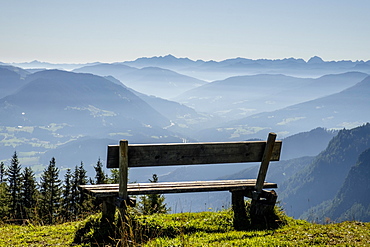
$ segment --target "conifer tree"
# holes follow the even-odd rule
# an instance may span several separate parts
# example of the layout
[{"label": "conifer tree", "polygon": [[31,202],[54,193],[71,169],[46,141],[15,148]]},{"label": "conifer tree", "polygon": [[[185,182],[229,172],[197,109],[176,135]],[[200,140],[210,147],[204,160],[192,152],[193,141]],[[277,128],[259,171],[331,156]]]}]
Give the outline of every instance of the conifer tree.
[{"label": "conifer tree", "polygon": [[76,165],[72,175],[71,178],[71,192],[70,190],[71,198],[71,210],[73,218],[76,219],[79,213],[78,199],[80,191],[79,192],[78,185],[78,174],[79,174],[78,170],[78,166]]},{"label": "conifer tree", "polygon": [[[149,214],[160,213],[166,213],[170,210],[164,202],[165,198],[163,195],[157,194],[150,194],[148,195],[144,195],[140,197],[140,202],[137,209],[138,209],[139,213],[146,214],[151,215]],[[148,180],[152,183],[157,183],[158,181],[158,176],[155,174],[153,174],[152,179]]]},{"label": "conifer tree", "polygon": [[81,185],[86,185],[88,181],[86,173],[87,173],[83,166],[83,162],[81,162],[80,166],[76,166],[73,174],[71,190],[72,198],[73,196],[72,202],[74,206],[73,207],[73,214],[76,219],[80,216],[84,214],[91,209],[92,203],[91,198],[87,195],[81,191],[80,191],[78,186]]},{"label": "conifer tree", "polygon": [[61,181],[59,178],[59,170],[56,166],[55,158],[53,157],[48,166],[44,171],[41,176],[40,183],[40,197],[41,195],[40,202],[41,202],[40,209],[40,214],[41,218],[45,223],[50,224],[57,222],[59,215],[60,211],[61,195]]},{"label": "conifer tree", "polygon": [[8,216],[9,218],[9,213],[10,207],[9,209],[10,201],[10,196],[8,192],[8,186],[5,182],[1,182],[3,183],[0,183],[0,221],[6,219]]},{"label": "conifer tree", "polygon": [[[96,166],[94,166],[95,172],[95,181],[90,181],[91,184],[106,184],[108,179],[106,175],[103,170],[103,166],[101,162],[100,157],[97,162]],[[102,202],[100,198],[94,197],[93,199],[92,197],[93,207],[93,211],[97,212],[100,211],[101,211],[100,206]]]},{"label": "conifer tree", "polygon": [[11,161],[11,163],[6,172],[7,173],[8,189],[10,197],[10,203],[9,207],[10,211],[10,217],[14,219],[21,219],[21,186],[21,166],[18,159],[17,154],[15,151]]},{"label": "conifer tree", "polygon": [[119,183],[119,169],[110,169],[111,173],[109,179],[108,177],[107,181],[109,184],[114,184]]},{"label": "conifer tree", "polygon": [[61,214],[64,220],[64,221],[68,221],[72,220],[73,212],[73,207],[76,205],[73,205],[74,201],[73,199],[72,188],[73,177],[70,168],[68,168],[66,173],[65,175],[63,187],[62,206]]},{"label": "conifer tree", "polygon": [[96,173],[95,180],[95,184],[103,184],[107,183],[106,175],[105,174],[103,170],[103,166],[101,162],[100,157],[97,162],[96,166],[94,166],[95,171]]},{"label": "conifer tree", "polygon": [[23,172],[22,175],[22,179],[21,198],[22,212],[23,218],[28,219],[30,219],[34,217],[37,203],[37,198],[38,192],[37,187],[37,183],[32,169],[28,167],[26,167]]},{"label": "conifer tree", "polygon": [[2,162],[0,162],[0,183],[6,182],[5,181],[5,172],[6,174],[5,168],[5,164]]},{"label": "conifer tree", "polygon": [[[91,206],[91,202],[89,203],[87,202],[89,199],[87,194],[82,192],[81,190],[77,190],[79,191],[79,199],[78,204],[80,207],[80,213],[81,215],[88,211]],[[79,167],[78,170],[78,185],[85,185],[88,183],[88,179],[86,173],[88,172],[84,169],[83,162],[81,162]]]},{"label": "conifer tree", "polygon": [[5,165],[2,161],[0,164],[0,222],[3,218],[4,219],[9,215],[9,211],[10,199],[8,191],[8,186],[6,182],[6,177],[5,179],[6,173]]}]

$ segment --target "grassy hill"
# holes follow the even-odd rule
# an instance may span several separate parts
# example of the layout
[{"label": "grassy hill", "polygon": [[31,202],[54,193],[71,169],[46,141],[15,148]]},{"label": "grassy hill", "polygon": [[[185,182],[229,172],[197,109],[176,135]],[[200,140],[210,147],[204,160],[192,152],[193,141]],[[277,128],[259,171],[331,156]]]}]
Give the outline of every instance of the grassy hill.
[{"label": "grassy hill", "polygon": [[0,246],[120,246],[123,242],[122,236],[131,240],[122,246],[309,246],[335,245],[366,246],[370,240],[370,223],[352,222],[345,222],[337,224],[331,224],[319,225],[289,218],[281,214],[281,225],[276,228],[270,228],[262,230],[251,229],[250,231],[234,231],[232,224],[232,211],[226,209],[225,211],[215,212],[169,214],[146,216],[135,216],[135,223],[129,223],[132,227],[121,236],[119,232],[109,244],[103,242],[105,232],[98,228],[99,222],[99,215],[94,215],[80,222],[74,222],[51,226],[35,226],[31,224],[24,226],[7,225],[7,224],[0,225]]}]

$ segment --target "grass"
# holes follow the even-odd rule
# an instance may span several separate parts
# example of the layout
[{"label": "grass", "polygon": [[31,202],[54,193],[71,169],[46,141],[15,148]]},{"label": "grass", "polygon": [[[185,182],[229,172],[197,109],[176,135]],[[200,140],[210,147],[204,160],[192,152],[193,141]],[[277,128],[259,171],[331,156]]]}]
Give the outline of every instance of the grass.
[{"label": "grass", "polygon": [[292,223],[275,230],[243,231],[232,231],[216,233],[196,232],[192,234],[186,234],[177,236],[176,238],[162,237],[151,240],[144,246],[325,246],[329,245],[342,246],[369,246],[370,240],[370,223],[347,222],[336,224],[322,225],[312,224],[305,222],[290,222]]},{"label": "grass", "polygon": [[[66,246],[71,246],[73,242],[75,232],[81,223],[75,222],[68,223],[50,226],[37,226],[30,224],[24,226],[5,224],[0,226],[0,246]],[[84,246],[82,245],[75,245],[78,246]]]},{"label": "grass", "polygon": [[[104,228],[100,222],[100,215],[93,215],[80,222],[73,222],[52,226],[36,226],[32,225],[18,226],[5,224],[0,227],[0,246],[131,246],[251,246],[326,246],[330,245],[341,246],[369,246],[370,240],[370,223],[350,222],[323,225],[310,223],[302,220],[297,220],[284,216],[282,220],[283,224],[276,228],[260,230],[235,231],[232,224],[233,213],[229,210],[217,212],[167,214],[152,215],[148,216],[133,215],[129,216],[127,231],[112,232],[109,226]],[[112,238],[108,238],[108,232]]]}]

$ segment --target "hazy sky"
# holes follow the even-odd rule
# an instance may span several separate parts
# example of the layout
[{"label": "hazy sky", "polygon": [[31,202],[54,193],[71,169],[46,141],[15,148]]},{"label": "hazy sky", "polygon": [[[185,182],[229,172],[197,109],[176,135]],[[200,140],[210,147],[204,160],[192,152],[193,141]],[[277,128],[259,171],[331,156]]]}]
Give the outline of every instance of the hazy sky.
[{"label": "hazy sky", "polygon": [[291,57],[308,59],[316,54],[326,60],[370,60],[370,0],[246,0],[135,0],[130,1],[118,0],[0,0],[0,62],[21,62],[35,60],[51,62],[80,63],[99,61],[104,62],[111,62],[133,60],[139,57],[161,56],[171,54],[180,57],[187,57],[191,59],[218,60],[237,57],[278,59]]}]

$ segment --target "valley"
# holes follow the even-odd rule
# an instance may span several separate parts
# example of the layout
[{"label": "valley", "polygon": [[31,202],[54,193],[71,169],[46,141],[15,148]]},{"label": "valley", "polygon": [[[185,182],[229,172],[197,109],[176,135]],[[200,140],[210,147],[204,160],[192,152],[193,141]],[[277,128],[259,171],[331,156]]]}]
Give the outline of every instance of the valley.
[{"label": "valley", "polygon": [[[186,59],[167,55],[109,64],[52,64],[36,62],[25,64],[0,64],[0,161],[8,164],[12,154],[16,151],[23,167],[31,166],[37,176],[41,173],[51,158],[55,158],[63,176],[67,168],[71,168],[83,162],[90,177],[94,176],[94,165],[99,158],[105,165],[107,145],[117,144],[120,139],[128,139],[130,143],[152,143],[230,141],[265,139],[268,132],[276,132],[283,141],[282,160],[271,167],[267,179],[279,184],[279,198],[288,214],[297,217],[315,219],[323,208],[333,218],[340,220],[346,219],[334,204],[348,197],[343,186],[351,182],[357,169],[369,170],[365,165],[369,156],[364,152],[369,148],[370,96],[370,61],[324,61],[318,57],[313,57],[307,62],[301,59],[257,60],[238,58],[218,62]],[[245,167],[242,163],[229,166],[219,165],[210,172],[205,165],[189,169],[168,167],[152,169],[130,169],[130,181],[145,182],[156,172],[160,181],[200,179],[247,178],[258,171],[253,167]],[[175,212],[217,209],[230,206],[229,193],[208,193],[206,201],[196,195],[179,197],[175,195],[166,197],[168,203]],[[370,211],[369,201],[362,201],[354,205],[343,206],[341,210],[354,211],[356,207],[362,210],[356,217],[366,220]],[[327,187],[325,196],[316,194],[323,186]],[[361,181],[367,189],[367,180]]]}]

